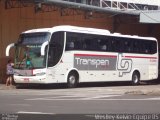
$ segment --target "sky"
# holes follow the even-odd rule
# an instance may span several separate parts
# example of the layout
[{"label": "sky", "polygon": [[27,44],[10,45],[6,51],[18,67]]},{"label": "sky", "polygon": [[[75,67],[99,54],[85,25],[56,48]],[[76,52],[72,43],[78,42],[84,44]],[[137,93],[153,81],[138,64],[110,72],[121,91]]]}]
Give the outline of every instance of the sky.
[{"label": "sky", "polygon": [[[138,3],[145,4],[156,5],[160,5],[160,0],[113,0],[114,1],[120,1],[125,2]],[[111,0],[111,1],[112,1],[112,0]]]}]

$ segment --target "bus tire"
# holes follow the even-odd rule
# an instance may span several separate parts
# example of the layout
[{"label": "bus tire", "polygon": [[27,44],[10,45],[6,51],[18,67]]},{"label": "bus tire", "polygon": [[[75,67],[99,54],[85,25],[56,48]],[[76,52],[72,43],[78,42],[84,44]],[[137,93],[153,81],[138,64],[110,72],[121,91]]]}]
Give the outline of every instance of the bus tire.
[{"label": "bus tire", "polygon": [[77,86],[78,82],[78,74],[75,72],[73,71],[68,74],[67,83],[68,88],[75,88]]},{"label": "bus tire", "polygon": [[140,75],[138,71],[135,71],[132,76],[132,85],[139,85],[140,81]]}]

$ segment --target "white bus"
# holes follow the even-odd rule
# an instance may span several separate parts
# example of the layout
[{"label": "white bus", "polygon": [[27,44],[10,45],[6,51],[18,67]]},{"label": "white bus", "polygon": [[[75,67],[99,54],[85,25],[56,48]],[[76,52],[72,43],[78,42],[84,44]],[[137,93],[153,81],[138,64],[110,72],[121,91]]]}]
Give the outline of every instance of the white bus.
[{"label": "white bus", "polygon": [[157,79],[158,75],[158,44],[156,39],[151,37],[143,37],[127,35],[123,35],[119,33],[112,34],[107,30],[80,27],[63,25],[64,26],[58,26],[51,28],[39,29],[35,29],[24,32],[21,34],[17,43],[13,43],[7,46],[6,51],[6,56],[9,56],[9,52],[11,47],[15,47],[15,54],[14,79],[15,83],[20,84],[31,83],[40,84],[63,83],[67,83],[68,87],[76,87],[77,83],[88,82],[123,81],[130,81],[134,84],[138,84],[142,80],[148,80]]}]

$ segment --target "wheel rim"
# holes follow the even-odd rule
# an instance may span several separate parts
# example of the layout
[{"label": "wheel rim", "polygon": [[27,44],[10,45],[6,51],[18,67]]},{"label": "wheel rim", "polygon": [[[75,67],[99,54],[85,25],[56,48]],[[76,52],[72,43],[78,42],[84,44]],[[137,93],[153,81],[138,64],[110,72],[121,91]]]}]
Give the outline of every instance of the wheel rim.
[{"label": "wheel rim", "polygon": [[71,75],[69,78],[69,83],[73,85],[75,84],[76,80],[75,76]]},{"label": "wheel rim", "polygon": [[135,84],[138,83],[139,79],[137,75],[134,75],[133,77],[133,81]]}]

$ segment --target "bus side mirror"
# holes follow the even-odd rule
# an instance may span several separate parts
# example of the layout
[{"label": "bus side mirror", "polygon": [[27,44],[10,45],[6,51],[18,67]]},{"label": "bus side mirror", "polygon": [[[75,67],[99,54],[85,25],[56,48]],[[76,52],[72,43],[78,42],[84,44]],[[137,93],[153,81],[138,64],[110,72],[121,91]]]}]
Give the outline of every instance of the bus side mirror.
[{"label": "bus side mirror", "polygon": [[8,45],[6,49],[6,56],[8,57],[9,56],[9,52],[11,48],[15,46],[15,43],[12,43]]},{"label": "bus side mirror", "polygon": [[48,44],[48,41],[47,41],[43,43],[41,47],[41,56],[44,56],[45,54],[45,49]]}]

